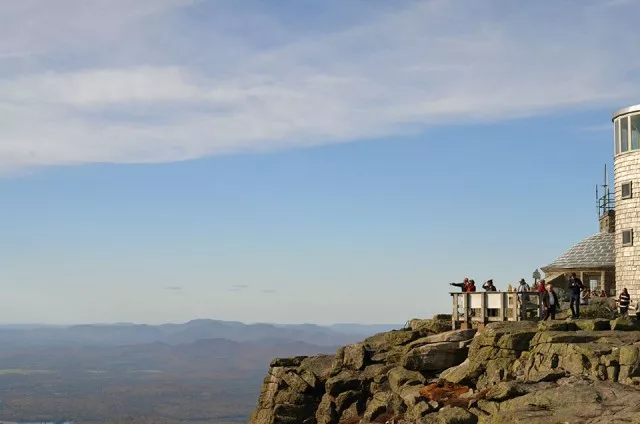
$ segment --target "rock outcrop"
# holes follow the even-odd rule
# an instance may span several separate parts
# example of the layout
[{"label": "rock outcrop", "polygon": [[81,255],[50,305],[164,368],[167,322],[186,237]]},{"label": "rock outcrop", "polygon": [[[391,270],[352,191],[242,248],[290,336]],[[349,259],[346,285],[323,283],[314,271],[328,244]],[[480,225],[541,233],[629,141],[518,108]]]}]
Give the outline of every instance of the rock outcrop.
[{"label": "rock outcrop", "polygon": [[407,328],[376,335],[361,342],[340,348],[335,355],[278,359],[273,361],[262,388],[257,407],[250,420],[250,424],[313,424],[418,423],[589,423],[612,422],[640,423],[640,329],[635,321],[626,318],[547,322],[539,324],[530,322],[505,322],[489,324],[484,331],[468,330],[450,331],[450,320],[438,315],[431,320],[412,320]]}]

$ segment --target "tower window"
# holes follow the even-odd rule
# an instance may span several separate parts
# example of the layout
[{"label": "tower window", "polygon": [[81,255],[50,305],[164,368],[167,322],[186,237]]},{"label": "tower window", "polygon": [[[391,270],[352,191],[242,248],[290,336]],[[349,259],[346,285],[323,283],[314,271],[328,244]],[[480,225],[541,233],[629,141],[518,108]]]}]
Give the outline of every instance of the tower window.
[{"label": "tower window", "polygon": [[633,245],[633,231],[632,229],[622,230],[622,245],[625,246],[629,246]]},{"label": "tower window", "polygon": [[621,187],[621,198],[624,199],[628,199],[632,197],[632,182],[626,182],[628,183],[623,183]]},{"label": "tower window", "polygon": [[620,119],[620,136],[621,148],[621,152],[627,152],[629,149],[629,141],[628,124],[629,120],[628,117],[625,117]]}]

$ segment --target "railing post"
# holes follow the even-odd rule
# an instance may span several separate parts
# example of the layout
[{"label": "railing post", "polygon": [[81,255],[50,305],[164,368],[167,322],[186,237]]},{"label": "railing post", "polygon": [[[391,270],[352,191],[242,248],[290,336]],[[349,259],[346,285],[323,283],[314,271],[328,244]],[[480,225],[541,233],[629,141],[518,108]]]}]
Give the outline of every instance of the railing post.
[{"label": "railing post", "polygon": [[470,293],[466,292],[463,295],[463,311],[465,324],[464,327],[466,329],[470,328],[470,323],[469,302],[469,294]]},{"label": "railing post", "polygon": [[459,319],[459,300],[458,295],[457,293],[453,293],[453,304],[452,325],[452,330],[455,330],[457,326],[457,323]]}]

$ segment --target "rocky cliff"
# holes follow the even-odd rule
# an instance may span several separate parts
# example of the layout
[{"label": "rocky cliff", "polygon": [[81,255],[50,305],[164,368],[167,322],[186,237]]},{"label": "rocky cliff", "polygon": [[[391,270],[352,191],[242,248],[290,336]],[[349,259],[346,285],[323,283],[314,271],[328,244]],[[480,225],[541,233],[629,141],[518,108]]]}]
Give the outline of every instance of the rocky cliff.
[{"label": "rocky cliff", "polygon": [[440,315],[430,320],[413,320],[406,329],[378,334],[361,342],[340,348],[335,355],[278,359],[272,362],[250,424],[281,424],[458,423],[640,423],[640,326],[627,318],[548,322],[539,324],[528,322],[490,324],[484,331],[468,330],[450,331],[451,322]]}]

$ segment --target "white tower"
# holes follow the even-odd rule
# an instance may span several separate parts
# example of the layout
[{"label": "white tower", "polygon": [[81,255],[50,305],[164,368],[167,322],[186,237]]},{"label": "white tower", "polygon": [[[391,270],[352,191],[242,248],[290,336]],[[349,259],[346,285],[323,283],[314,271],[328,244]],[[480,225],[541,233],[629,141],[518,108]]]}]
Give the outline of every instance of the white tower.
[{"label": "white tower", "polygon": [[615,209],[615,268],[616,294],[620,293],[623,288],[627,288],[633,301],[640,300],[640,104],[616,111],[613,116],[614,130],[614,175]]}]

